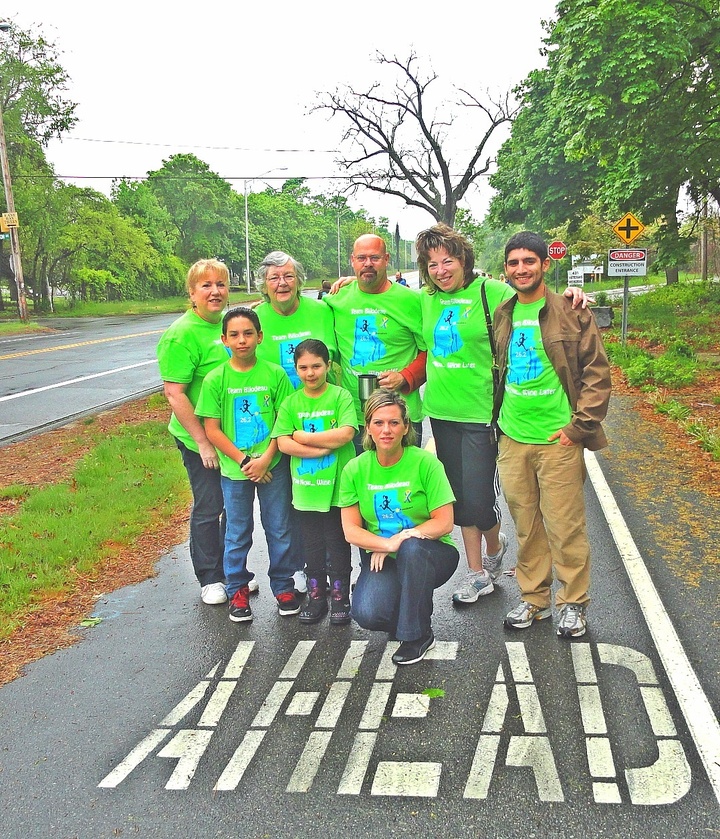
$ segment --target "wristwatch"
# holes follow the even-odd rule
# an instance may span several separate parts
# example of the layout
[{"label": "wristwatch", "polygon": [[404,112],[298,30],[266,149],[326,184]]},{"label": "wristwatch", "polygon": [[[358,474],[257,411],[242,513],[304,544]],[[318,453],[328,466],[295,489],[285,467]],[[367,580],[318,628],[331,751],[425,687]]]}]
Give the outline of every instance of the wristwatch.
[{"label": "wristwatch", "polygon": [[240,463],[240,467],[242,468],[248,464],[252,459],[250,455],[246,454],[244,458]]}]

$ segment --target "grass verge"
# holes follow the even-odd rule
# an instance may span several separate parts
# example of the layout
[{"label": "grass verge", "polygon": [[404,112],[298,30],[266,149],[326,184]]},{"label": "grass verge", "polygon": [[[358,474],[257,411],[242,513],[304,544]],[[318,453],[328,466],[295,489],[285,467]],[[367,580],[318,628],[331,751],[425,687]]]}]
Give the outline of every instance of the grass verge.
[{"label": "grass verge", "polygon": [[[135,544],[141,535],[158,527],[187,505],[189,494],[182,464],[167,432],[165,419],[120,425],[109,434],[91,425],[81,425],[79,432],[85,450],[62,480],[39,486],[20,482],[0,488],[0,499],[12,511],[0,519],[0,640],[7,638],[30,613],[41,609],[49,601],[68,596],[79,579],[92,575],[96,568]],[[148,401],[159,401],[163,397],[155,396]]]}]

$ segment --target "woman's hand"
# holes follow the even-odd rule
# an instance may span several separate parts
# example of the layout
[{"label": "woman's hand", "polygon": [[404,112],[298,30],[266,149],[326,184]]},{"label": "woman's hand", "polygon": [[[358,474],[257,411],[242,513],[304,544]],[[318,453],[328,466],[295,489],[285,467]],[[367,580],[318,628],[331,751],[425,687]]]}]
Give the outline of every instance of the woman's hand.
[{"label": "woman's hand", "polygon": [[382,552],[376,551],[371,554],[370,561],[370,570],[378,572],[382,570],[384,561],[388,554],[386,552]]}]

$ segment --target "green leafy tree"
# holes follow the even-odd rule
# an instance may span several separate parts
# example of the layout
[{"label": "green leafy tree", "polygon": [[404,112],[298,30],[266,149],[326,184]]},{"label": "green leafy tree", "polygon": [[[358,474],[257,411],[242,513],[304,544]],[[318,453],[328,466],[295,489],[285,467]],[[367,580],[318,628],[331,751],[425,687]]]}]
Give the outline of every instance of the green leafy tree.
[{"label": "green leafy tree", "polygon": [[689,240],[680,233],[676,204],[686,186],[694,197],[709,195],[720,201],[720,100],[717,71],[720,52],[720,19],[716,0],[560,0],[557,19],[547,27],[547,67],[530,75],[521,89],[523,104],[510,138],[499,155],[499,170],[491,182],[500,192],[492,208],[495,218],[508,223],[524,215],[536,226],[554,226],[569,221],[576,226],[596,201],[610,220],[615,220],[621,212],[632,210],[647,222],[657,219],[658,264],[666,268],[669,282],[677,278],[677,266],[687,259]]}]

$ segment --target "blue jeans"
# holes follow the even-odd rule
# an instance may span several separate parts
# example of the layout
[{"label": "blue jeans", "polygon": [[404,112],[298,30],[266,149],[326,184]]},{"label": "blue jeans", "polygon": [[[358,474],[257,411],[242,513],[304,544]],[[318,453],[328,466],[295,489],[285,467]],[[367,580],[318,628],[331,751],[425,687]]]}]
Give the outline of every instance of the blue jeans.
[{"label": "blue jeans", "polygon": [[238,589],[250,582],[254,576],[247,568],[247,558],[251,547],[254,524],[253,508],[256,492],[259,500],[261,521],[268,545],[270,586],[274,595],[294,590],[292,574],[297,570],[297,561],[293,553],[293,543],[290,524],[291,494],[288,459],[284,455],[277,467],[272,469],[273,479],[269,484],[257,484],[249,480],[233,480],[222,476],[221,481],[227,519],[225,539],[224,566],[227,593],[230,600]]},{"label": "blue jeans", "polygon": [[402,641],[412,641],[428,635],[431,628],[434,589],[448,581],[455,571],[459,560],[459,553],[454,546],[437,540],[410,538],[401,544],[395,558],[386,557],[382,570],[378,572],[369,569],[369,554],[361,552],[362,562],[360,575],[353,593],[351,612],[355,621],[363,628],[389,632]]},{"label": "blue jeans", "polygon": [[193,499],[190,521],[189,551],[195,574],[201,586],[224,581],[223,554],[225,531],[225,520],[223,498],[219,470],[205,468],[199,454],[186,447],[182,442],[176,439],[176,443],[180,453],[189,478]]}]

